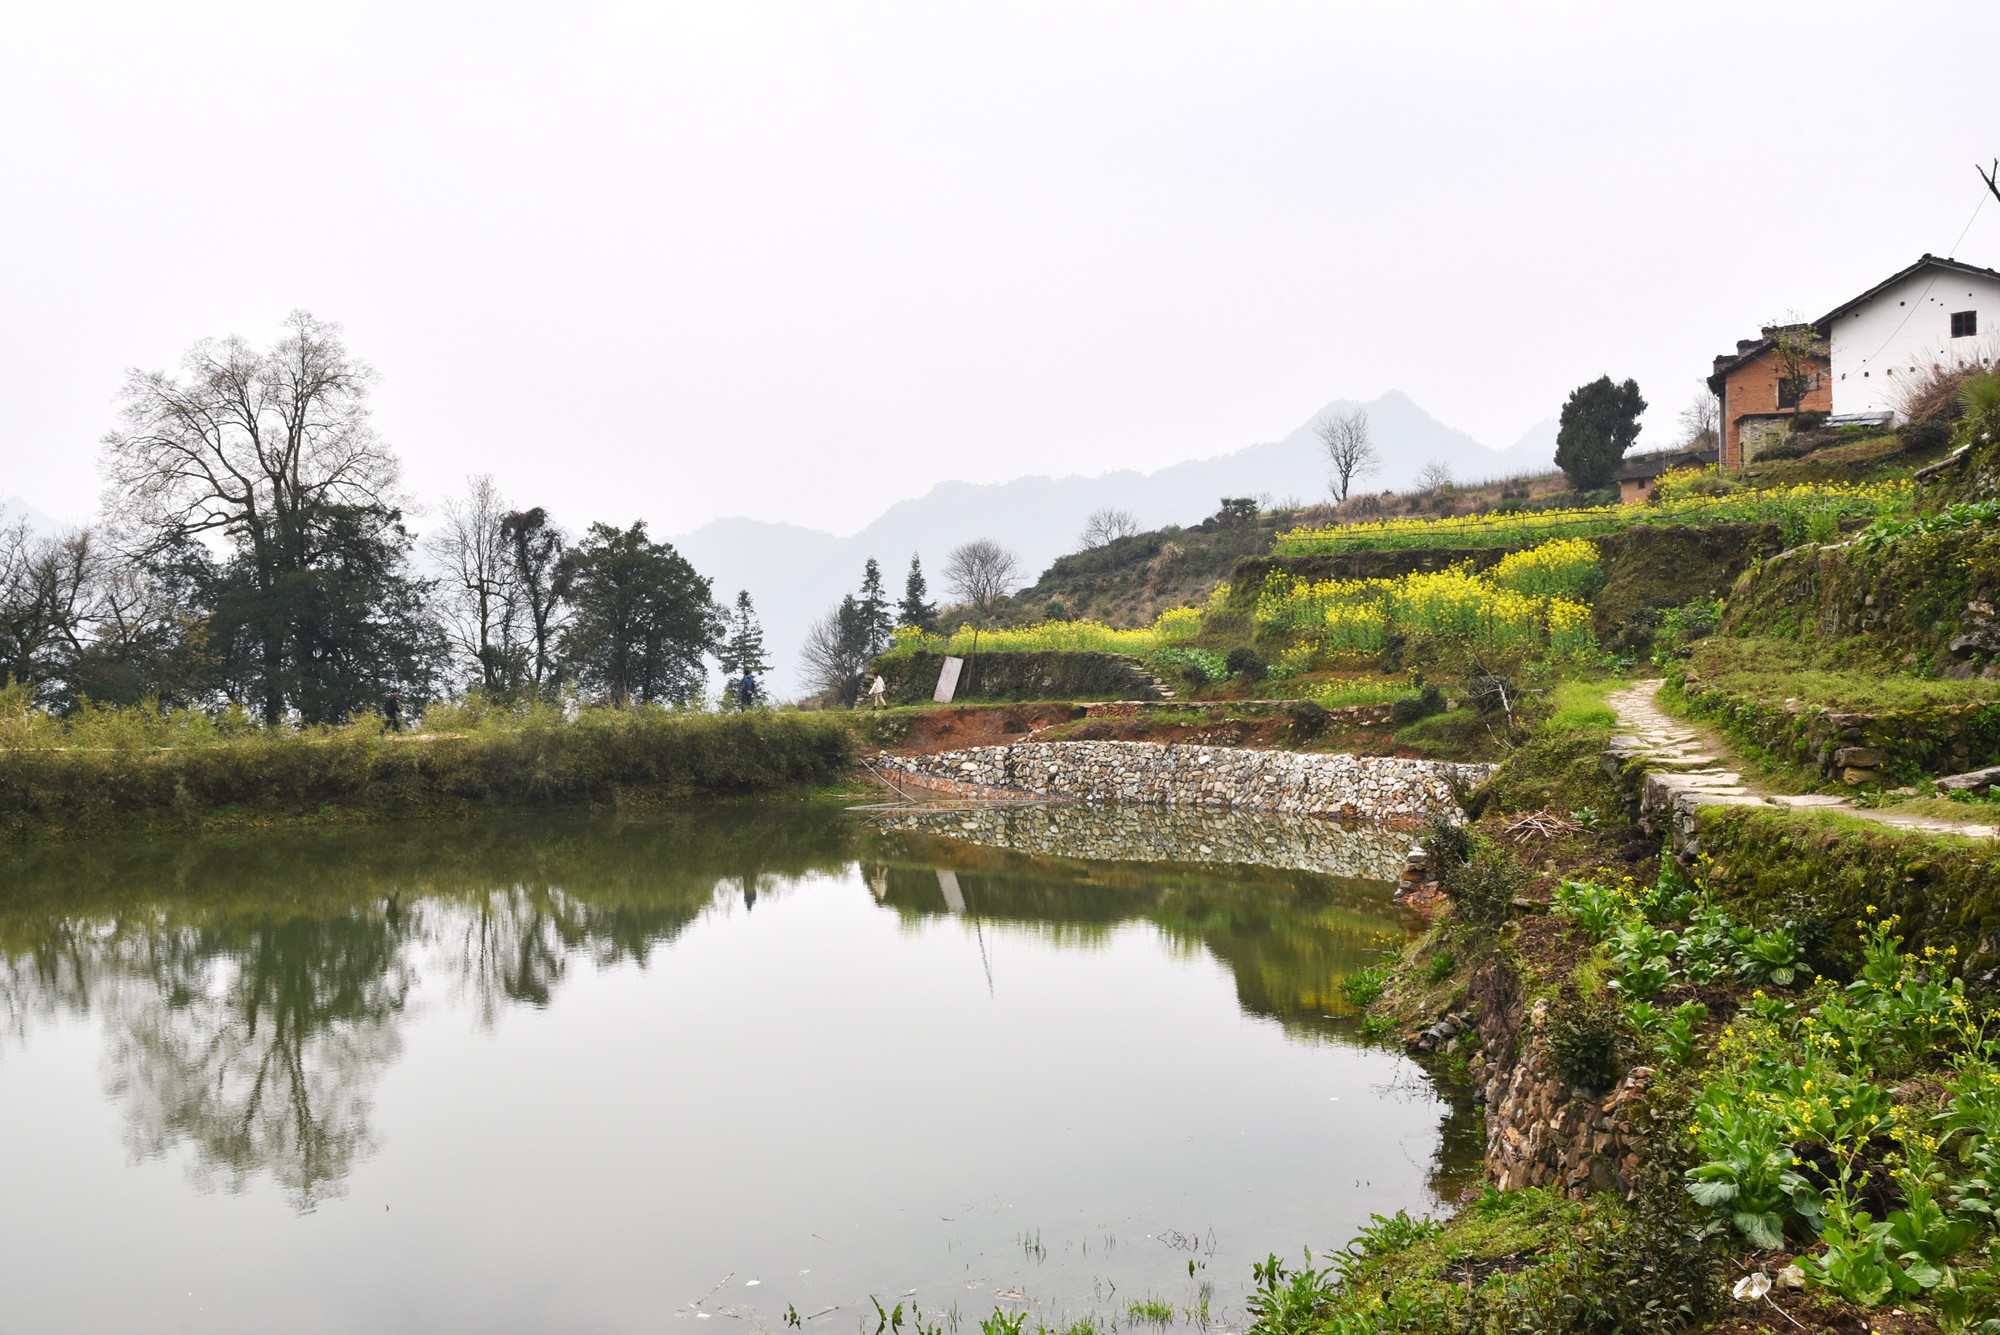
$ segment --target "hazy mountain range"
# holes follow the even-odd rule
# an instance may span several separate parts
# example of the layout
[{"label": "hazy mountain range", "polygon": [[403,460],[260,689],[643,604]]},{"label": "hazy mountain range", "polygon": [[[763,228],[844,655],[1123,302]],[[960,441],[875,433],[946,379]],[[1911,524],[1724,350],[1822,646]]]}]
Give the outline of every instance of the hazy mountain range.
[{"label": "hazy mountain range", "polygon": [[[990,537],[1019,556],[1023,583],[1030,582],[1056,557],[1074,550],[1087,515],[1105,506],[1129,510],[1144,528],[1194,524],[1216,511],[1222,497],[1252,496],[1270,503],[1309,503],[1328,498],[1327,469],[1309,419],[1281,440],[1248,446],[1220,456],[1174,463],[1148,473],[1128,469],[1090,477],[1025,477],[998,484],[940,483],[921,497],[896,502],[858,533],[844,537],[796,525],[727,517],[669,539],[713,585],[718,602],[731,603],[738,589],[751,591],[776,665],[767,686],[781,698],[802,690],[794,671],[797,651],[812,620],[832,610],[843,594],[858,589],[867,557],[879,560],[890,599],[900,598],[911,554],[920,554],[935,602],[951,600],[941,572],[950,549],[973,538]],[[1435,420],[1401,392],[1391,391],[1367,403],[1337,400],[1321,411],[1366,407],[1383,467],[1358,486],[1406,490],[1427,461],[1442,460],[1464,482],[1552,469],[1557,424],[1544,421],[1507,448],[1494,449]],[[0,502],[0,524],[26,517],[40,531],[55,532],[63,526],[16,496]]]},{"label": "hazy mountain range", "polygon": [[[1248,446],[1220,456],[1175,463],[1151,472],[1124,470],[1091,477],[1025,477],[997,484],[940,483],[922,497],[897,502],[856,534],[844,538],[805,527],[740,518],[719,519],[670,540],[714,584],[717,601],[730,602],[738,589],[749,589],[761,616],[776,666],[770,683],[781,697],[801,689],[791,669],[809,623],[858,587],[867,557],[879,559],[890,598],[900,598],[911,554],[920,554],[934,601],[949,601],[941,570],[950,549],[972,538],[990,537],[1019,555],[1025,584],[1058,556],[1074,550],[1088,514],[1107,505],[1130,511],[1144,528],[1193,524],[1215,512],[1224,496],[1258,496],[1270,502],[1326,500],[1327,468],[1309,418],[1281,440]],[[1464,482],[1552,469],[1557,423],[1547,420],[1505,449],[1492,448],[1434,419],[1401,392],[1391,391],[1367,403],[1337,400],[1321,411],[1365,407],[1383,466],[1364,486],[1375,489],[1406,490],[1425,463],[1440,459]]]}]

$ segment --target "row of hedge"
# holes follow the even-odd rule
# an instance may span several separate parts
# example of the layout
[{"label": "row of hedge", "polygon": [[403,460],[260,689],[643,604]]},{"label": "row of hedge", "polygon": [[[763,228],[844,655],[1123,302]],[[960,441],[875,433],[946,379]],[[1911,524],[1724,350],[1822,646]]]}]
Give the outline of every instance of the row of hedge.
[{"label": "row of hedge", "polygon": [[390,817],[482,806],[536,806],[675,801],[749,794],[839,779],[854,763],[855,739],[840,718],[765,710],[735,715],[690,715],[639,709],[588,712],[574,720],[540,719],[436,736],[379,737],[360,727],[313,733],[261,733],[195,745],[164,747],[26,747],[0,750],[0,837],[64,836],[161,825],[193,825],[214,818],[293,818],[327,814]]}]

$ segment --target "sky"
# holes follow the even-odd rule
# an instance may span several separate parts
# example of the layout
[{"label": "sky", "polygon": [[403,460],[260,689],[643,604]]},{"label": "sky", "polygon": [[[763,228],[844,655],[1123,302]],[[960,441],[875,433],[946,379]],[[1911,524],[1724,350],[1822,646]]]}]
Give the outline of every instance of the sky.
[{"label": "sky", "polygon": [[1978,114],[2000,16],[1993,4],[1543,5],[1209,3],[495,3],[13,4],[0,8],[0,489],[72,522],[96,508],[96,452],[126,368],[170,368],[197,338],[235,333],[266,342],[294,307],[343,324],[351,349],[380,372],[375,422],[402,457],[410,496],[431,507],[477,472],[570,525],[643,518],[664,534],[735,514],[845,533],[937,482],[1154,468],[1283,436],[1327,401],[1401,389],[1442,420],[1498,447],[1556,413],[1570,388],[1604,373],[1637,378],[1652,405],[1645,440],[1664,444],[1715,355],[1777,316],[1818,314],[1930,251],[2000,267],[2000,211],[1973,171],[2000,151],[2000,125]]}]

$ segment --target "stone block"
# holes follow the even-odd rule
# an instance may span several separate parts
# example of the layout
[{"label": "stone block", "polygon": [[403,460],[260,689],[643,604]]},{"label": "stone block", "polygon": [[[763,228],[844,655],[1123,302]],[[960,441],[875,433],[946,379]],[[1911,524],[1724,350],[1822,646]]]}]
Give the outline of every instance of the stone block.
[{"label": "stone block", "polygon": [[1886,763],[1888,756],[1881,748],[1870,746],[1852,746],[1840,748],[1834,752],[1834,764],[1844,768],[1867,769],[1876,769]]}]

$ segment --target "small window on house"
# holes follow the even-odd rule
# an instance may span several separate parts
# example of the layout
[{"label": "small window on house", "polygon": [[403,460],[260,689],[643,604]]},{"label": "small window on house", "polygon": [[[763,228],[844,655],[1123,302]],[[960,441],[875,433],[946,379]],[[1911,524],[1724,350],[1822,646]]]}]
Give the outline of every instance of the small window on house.
[{"label": "small window on house", "polygon": [[1777,386],[1778,397],[1777,406],[1781,409],[1799,407],[1806,390],[1806,376],[1779,376]]},{"label": "small window on house", "polygon": [[1965,311],[1953,313],[1950,318],[1951,322],[1951,338],[1976,336],[1977,332],[1977,311]]}]

